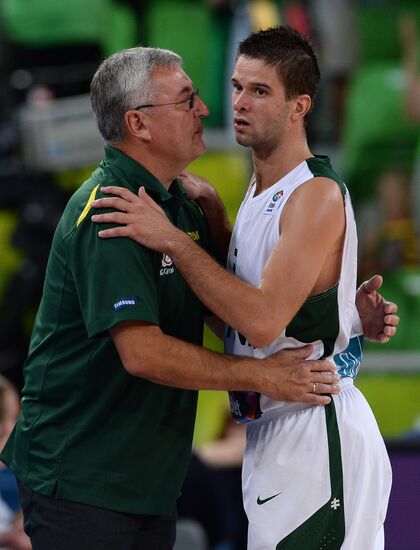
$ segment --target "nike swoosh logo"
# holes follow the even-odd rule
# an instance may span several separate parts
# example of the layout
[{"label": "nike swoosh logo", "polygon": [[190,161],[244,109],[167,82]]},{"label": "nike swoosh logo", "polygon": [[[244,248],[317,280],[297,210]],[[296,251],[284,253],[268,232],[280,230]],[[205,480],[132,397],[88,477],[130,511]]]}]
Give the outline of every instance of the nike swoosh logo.
[{"label": "nike swoosh logo", "polygon": [[261,499],[258,495],[257,502],[257,504],[260,505],[264,504],[269,501],[273,499],[282,493],[280,492],[276,494],[265,499]]}]

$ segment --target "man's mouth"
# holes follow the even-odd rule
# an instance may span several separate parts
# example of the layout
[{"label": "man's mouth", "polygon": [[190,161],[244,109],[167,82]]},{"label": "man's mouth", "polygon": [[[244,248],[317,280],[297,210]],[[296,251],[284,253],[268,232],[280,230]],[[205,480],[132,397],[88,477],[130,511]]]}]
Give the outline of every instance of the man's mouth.
[{"label": "man's mouth", "polygon": [[237,117],[234,117],[234,128],[238,130],[242,129],[248,126],[249,126],[249,124],[245,119]]}]

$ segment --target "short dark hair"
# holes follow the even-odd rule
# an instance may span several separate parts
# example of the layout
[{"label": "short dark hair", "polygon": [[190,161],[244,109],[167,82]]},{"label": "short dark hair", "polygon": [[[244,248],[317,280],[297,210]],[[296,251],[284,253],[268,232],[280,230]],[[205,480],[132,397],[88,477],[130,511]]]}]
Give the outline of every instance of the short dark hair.
[{"label": "short dark hair", "polygon": [[237,59],[242,55],[263,60],[269,65],[275,68],[285,89],[286,100],[290,100],[301,94],[308,94],[313,101],[316,94],[320,78],[320,73],[316,54],[308,40],[297,31],[289,26],[277,26],[253,33],[238,44]]}]

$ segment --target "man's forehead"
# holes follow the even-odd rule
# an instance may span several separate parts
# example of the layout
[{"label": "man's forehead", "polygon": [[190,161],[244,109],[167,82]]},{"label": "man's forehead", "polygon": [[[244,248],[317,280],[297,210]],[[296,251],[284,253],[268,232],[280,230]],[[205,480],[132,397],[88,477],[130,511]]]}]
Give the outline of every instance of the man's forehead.
[{"label": "man's forehead", "polygon": [[192,81],[181,67],[164,67],[155,70],[152,75],[153,84],[162,89],[170,89],[173,91],[179,92],[185,90],[192,90]]},{"label": "man's forehead", "polygon": [[263,79],[269,81],[275,79],[279,82],[278,74],[275,68],[267,63],[264,59],[249,57],[250,56],[240,55],[237,60],[232,77],[232,79],[245,79],[251,81],[256,81],[260,82]]}]

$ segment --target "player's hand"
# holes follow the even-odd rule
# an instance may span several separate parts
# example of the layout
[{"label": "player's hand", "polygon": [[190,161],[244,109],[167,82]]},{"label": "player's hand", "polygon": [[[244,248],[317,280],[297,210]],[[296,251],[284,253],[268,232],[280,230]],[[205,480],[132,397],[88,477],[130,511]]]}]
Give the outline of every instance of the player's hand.
[{"label": "player's hand", "polygon": [[138,195],[125,188],[114,186],[102,187],[100,192],[114,196],[97,199],[90,204],[94,209],[107,208],[115,211],[92,215],[91,220],[96,223],[111,223],[118,224],[118,226],[98,231],[98,236],[102,238],[128,237],[149,248],[162,252],[167,252],[168,243],[176,238],[189,240],[188,236],[173,225],[162,210],[145,191],[144,187],[140,187]]},{"label": "player's hand", "polygon": [[398,309],[397,305],[384,299],[377,291],[381,287],[383,280],[381,276],[375,275],[370,279],[361,284],[356,293],[356,304],[361,320],[365,339],[380,343],[384,343],[388,342],[390,338],[396,334],[398,324],[400,319],[396,313]]},{"label": "player's hand", "polygon": [[317,405],[327,405],[331,400],[330,396],[322,394],[336,394],[340,393],[339,378],[335,364],[328,360],[307,360],[313,350],[312,345],[307,347],[288,350],[282,350],[262,360],[266,368],[267,386],[262,393],[276,400],[295,402],[311,403]]},{"label": "player's hand", "polygon": [[207,180],[188,171],[183,171],[178,177],[178,178],[185,190],[189,199],[196,201],[206,199],[207,196],[217,194],[211,183]]}]

